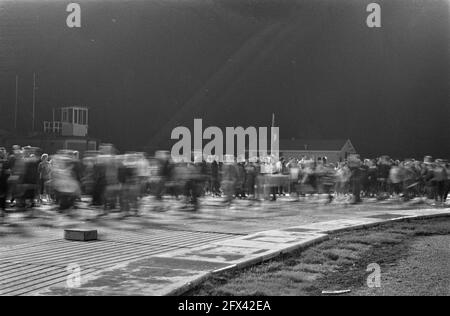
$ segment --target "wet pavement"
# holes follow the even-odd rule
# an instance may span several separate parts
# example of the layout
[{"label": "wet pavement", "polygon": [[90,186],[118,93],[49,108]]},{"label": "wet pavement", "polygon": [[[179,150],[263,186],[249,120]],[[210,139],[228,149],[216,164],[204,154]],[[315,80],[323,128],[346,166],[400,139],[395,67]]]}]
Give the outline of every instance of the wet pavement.
[{"label": "wet pavement", "polygon": [[[181,201],[167,199],[162,203],[147,198],[142,201],[140,215],[125,217],[116,211],[101,217],[102,210],[89,207],[87,201],[81,202],[78,208],[67,213],[59,213],[52,206],[44,205],[35,211],[32,219],[25,218],[23,213],[11,213],[7,220],[8,224],[0,226],[0,295],[28,295],[32,294],[51,295],[164,295],[181,293],[186,288],[217,270],[251,264],[324,238],[328,231],[381,222],[401,217],[449,213],[450,209],[442,207],[435,208],[421,201],[414,201],[406,204],[397,200],[378,202],[372,199],[361,205],[351,205],[344,199],[327,206],[322,199],[318,197],[301,202],[291,202],[288,197],[276,202],[263,202],[237,201],[231,208],[223,206],[220,199],[208,198],[202,201],[202,208],[198,211],[187,210]],[[99,242],[70,242],[63,239],[64,228],[96,229],[99,233]],[[74,264],[81,277],[81,287],[68,284],[68,278],[72,277]]]}]

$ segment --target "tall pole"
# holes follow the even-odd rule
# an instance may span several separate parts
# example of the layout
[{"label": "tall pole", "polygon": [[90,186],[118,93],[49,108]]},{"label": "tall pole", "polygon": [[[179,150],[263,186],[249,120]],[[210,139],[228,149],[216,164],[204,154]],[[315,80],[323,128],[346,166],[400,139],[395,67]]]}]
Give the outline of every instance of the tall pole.
[{"label": "tall pole", "polygon": [[33,97],[32,114],[32,132],[36,131],[35,130],[35,110],[36,92],[36,73],[33,73]]},{"label": "tall pole", "polygon": [[18,107],[18,81],[19,79],[17,74],[16,76],[15,85],[16,89],[15,98],[14,118],[14,128],[17,133],[17,125]]}]

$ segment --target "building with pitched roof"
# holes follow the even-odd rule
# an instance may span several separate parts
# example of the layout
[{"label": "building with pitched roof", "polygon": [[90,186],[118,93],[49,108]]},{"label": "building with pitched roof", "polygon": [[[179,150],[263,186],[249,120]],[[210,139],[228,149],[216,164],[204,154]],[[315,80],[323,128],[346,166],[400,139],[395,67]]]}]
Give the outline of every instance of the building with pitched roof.
[{"label": "building with pitched roof", "polygon": [[352,143],[349,139],[340,139],[318,140],[294,139],[290,140],[280,140],[280,157],[283,157],[287,159],[292,158],[300,159],[305,157],[316,160],[326,157],[328,162],[341,162],[347,159],[351,155],[358,153]]}]

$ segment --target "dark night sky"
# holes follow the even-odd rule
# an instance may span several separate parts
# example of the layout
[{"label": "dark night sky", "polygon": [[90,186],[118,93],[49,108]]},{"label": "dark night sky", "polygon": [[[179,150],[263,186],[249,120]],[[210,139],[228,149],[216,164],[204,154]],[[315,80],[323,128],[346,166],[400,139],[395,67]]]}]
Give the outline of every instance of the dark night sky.
[{"label": "dark night sky", "polygon": [[90,131],[92,135],[115,143],[121,150],[132,149],[155,143],[166,145],[175,126],[192,124],[194,118],[203,118],[205,125],[230,126],[268,126],[275,111],[282,138],[349,138],[363,155],[387,154],[398,157],[421,157],[425,154],[450,158],[450,120],[449,87],[450,65],[449,38],[450,32],[449,1],[400,0],[376,1],[382,5],[382,29],[370,29],[365,25],[367,0],[183,0],[111,1],[75,1],[82,5],[82,29],[67,29],[65,7],[70,1],[0,1],[0,129],[12,127],[15,73],[20,75],[20,122],[23,132],[31,126],[32,72],[38,73],[38,120],[51,119],[51,108],[78,104],[91,107]]}]

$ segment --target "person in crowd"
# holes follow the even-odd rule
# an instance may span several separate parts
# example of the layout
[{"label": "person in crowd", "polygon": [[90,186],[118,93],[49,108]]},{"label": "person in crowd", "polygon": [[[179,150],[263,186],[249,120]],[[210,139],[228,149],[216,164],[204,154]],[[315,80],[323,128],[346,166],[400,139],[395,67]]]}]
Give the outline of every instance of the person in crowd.
[{"label": "person in crowd", "polygon": [[317,188],[317,175],[315,172],[316,166],[314,161],[312,160],[307,160],[303,162],[304,166],[302,174],[302,194],[308,194],[312,195],[318,191]]},{"label": "person in crowd", "polygon": [[86,155],[82,160],[82,170],[81,185],[81,189],[83,193],[84,194],[91,197],[93,200],[94,185],[95,163],[96,159],[94,154],[91,152]]},{"label": "person in crowd", "polygon": [[299,198],[299,186],[300,172],[300,168],[299,163],[297,159],[291,158],[287,164],[286,165],[287,171],[288,169],[289,181],[289,193],[292,198],[293,195],[297,201]]},{"label": "person in crowd", "polygon": [[217,197],[221,195],[220,188],[220,181],[221,183],[220,176],[220,167],[219,163],[217,159],[214,159],[211,164],[211,192],[213,196]]},{"label": "person in crowd", "polygon": [[377,168],[376,161],[369,159],[367,159],[367,181],[366,196],[371,197],[376,197],[377,189],[377,178],[378,170]]},{"label": "person in crowd", "polygon": [[245,188],[246,192],[251,200],[255,200],[255,188],[257,180],[258,170],[256,164],[256,160],[252,158],[250,160],[246,162],[245,167],[245,171],[246,175],[245,180]]},{"label": "person in crowd", "polygon": [[361,195],[361,184],[362,174],[363,176],[361,165],[362,167],[362,163],[359,156],[357,155],[352,155],[348,160],[348,164],[351,174],[350,180],[351,184],[351,189],[353,197],[353,204],[358,204],[362,202]]},{"label": "person in crowd", "polygon": [[23,168],[23,172],[21,176],[20,184],[21,188],[21,195],[20,197],[21,205],[29,207],[32,210],[35,206],[35,202],[38,195],[39,181],[39,159],[37,158],[35,149],[30,147],[25,147],[24,149]]},{"label": "person in crowd", "polygon": [[224,193],[224,204],[230,206],[236,193],[236,186],[238,177],[238,173],[237,168],[234,162],[234,157],[230,156],[226,156],[224,164],[222,170],[222,174],[221,176],[222,182],[221,186]]},{"label": "person in crowd", "polygon": [[120,193],[119,197],[120,209],[124,216],[130,215],[130,213],[134,213],[134,215],[139,215],[139,207],[140,181],[138,171],[138,160],[136,156],[132,154],[127,154],[117,163],[119,164],[118,171],[118,178],[120,185]]},{"label": "person in crowd", "polygon": [[185,183],[184,192],[186,199],[187,204],[187,208],[196,211],[199,209],[199,199],[202,193],[203,183],[204,185],[205,175],[203,171],[202,173],[203,168],[202,167],[202,163],[187,163],[185,167],[185,173],[184,171],[185,179]]},{"label": "person in crowd", "polygon": [[445,163],[446,167],[447,179],[444,192],[443,200],[446,201],[448,198],[450,191],[450,164],[447,160]]},{"label": "person in crowd", "polygon": [[10,167],[9,165],[7,153],[5,148],[0,148],[0,222],[3,222],[3,220],[6,214],[6,203],[8,191],[8,179],[10,175]]},{"label": "person in crowd", "polygon": [[432,181],[434,189],[434,194],[436,203],[440,203],[441,204],[445,202],[447,186],[448,175],[447,174],[447,170],[443,160],[439,159],[437,159],[433,165],[433,177]]},{"label": "person in crowd", "polygon": [[237,171],[236,188],[236,197],[242,199],[246,198],[247,197],[246,188],[245,183],[246,185],[246,176],[247,176],[244,162],[239,162],[236,166]]},{"label": "person in crowd", "polygon": [[158,176],[159,180],[157,184],[156,195],[157,200],[162,200],[165,190],[165,185],[170,179],[172,173],[173,165],[167,152],[159,151],[161,152],[157,152],[156,156],[156,160],[158,164]]},{"label": "person in crowd", "polygon": [[418,185],[417,178],[417,174],[414,167],[414,163],[413,161],[408,159],[408,160],[403,163],[403,183],[402,187],[403,193],[403,200],[405,201],[409,201],[415,197],[416,195],[417,183]]},{"label": "person in crowd", "polygon": [[316,170],[317,177],[320,189],[319,193],[327,195],[327,202],[328,204],[332,202],[334,198],[333,193],[333,188],[335,187],[335,183],[336,175],[334,166],[332,164],[328,164],[326,159],[321,159],[317,165]]},{"label": "person in crowd", "polygon": [[349,184],[351,176],[351,172],[346,162],[341,162],[336,169],[336,177],[335,175],[336,183],[336,195],[342,197],[346,195],[349,191]]},{"label": "person in crowd", "polygon": [[76,156],[69,152],[62,151],[52,157],[52,174],[51,172],[52,180],[52,189],[55,201],[58,205],[60,211],[65,211],[75,207],[75,203],[80,200],[81,192],[81,186],[78,174]]},{"label": "person in crowd", "polygon": [[50,196],[49,187],[51,179],[51,162],[50,162],[48,154],[44,154],[41,156],[41,160],[38,166],[39,180],[39,201],[47,202],[50,200]]},{"label": "person in crowd", "polygon": [[403,177],[403,170],[401,165],[399,161],[396,161],[393,165],[390,170],[389,175],[390,192],[397,197],[399,196],[402,191]]},{"label": "person in crowd", "polygon": [[380,200],[387,198],[389,195],[388,183],[391,166],[390,158],[387,156],[383,156],[379,158],[377,165],[378,174],[377,177],[378,187],[377,191],[378,195],[377,198]]},{"label": "person in crowd", "polygon": [[93,178],[92,183],[93,181],[92,196],[92,206],[103,206],[105,203],[105,195],[107,183],[106,182],[106,162],[100,155],[96,155],[94,159],[93,172]]},{"label": "person in crowd", "polygon": [[22,148],[18,145],[13,145],[11,154],[8,157],[8,161],[9,167],[11,171],[11,175],[8,180],[9,193],[10,199],[10,206],[13,207],[15,206],[16,196],[18,193],[18,184],[23,164],[23,153]]},{"label": "person in crowd", "polygon": [[[280,157],[280,159],[275,162],[275,174],[280,175],[287,174],[286,167],[285,159],[284,157]],[[275,187],[275,194],[280,196],[284,196],[284,187],[281,182]]]}]

